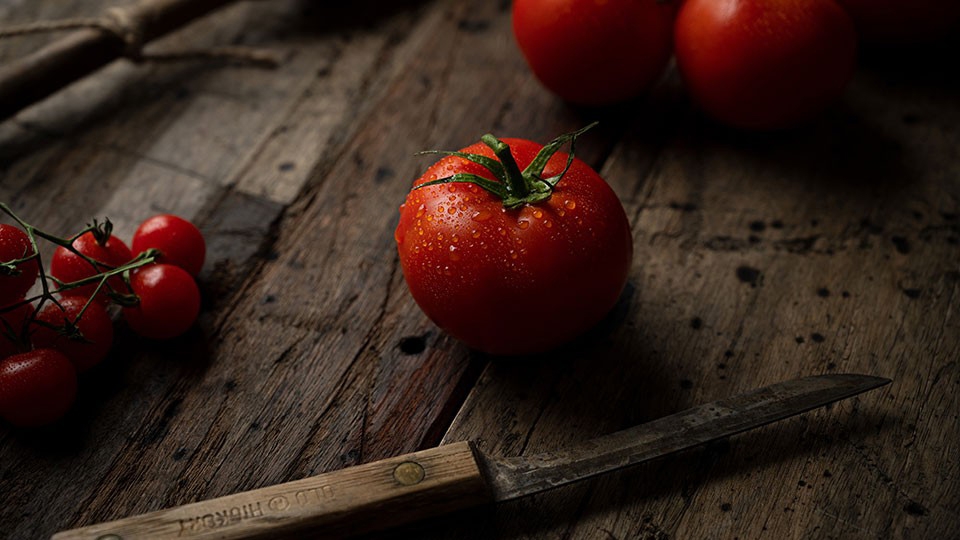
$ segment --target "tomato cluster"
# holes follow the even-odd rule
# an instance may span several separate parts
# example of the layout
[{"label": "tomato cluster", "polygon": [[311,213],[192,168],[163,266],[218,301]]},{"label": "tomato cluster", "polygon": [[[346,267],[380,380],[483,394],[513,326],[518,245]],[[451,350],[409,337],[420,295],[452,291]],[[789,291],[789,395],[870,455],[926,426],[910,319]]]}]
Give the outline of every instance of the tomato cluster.
[{"label": "tomato cluster", "polygon": [[795,126],[813,117],[841,95],[854,70],[858,36],[868,41],[896,43],[945,35],[960,22],[960,2],[953,0],[665,0],[515,0],[513,7],[513,30],[517,43],[534,73],[548,89],[569,102],[586,105],[604,105],[636,97],[656,82],[666,68],[671,52],[675,53],[678,69],[693,100],[712,117],[729,125],[750,129],[777,129]]},{"label": "tomato cluster", "polygon": [[[195,280],[205,258],[205,241],[199,230],[187,220],[171,215],[158,215],[143,222],[132,239],[133,250],[113,234],[109,222],[91,225],[72,238],[61,239],[28,225],[15,216],[21,227],[0,223],[0,416],[16,426],[36,426],[50,423],[63,416],[75,400],[78,374],[98,365],[108,354],[114,339],[113,320],[109,311],[111,304],[118,305],[131,330],[147,338],[166,339],[180,335],[192,326],[200,311],[200,292]],[[49,273],[44,272],[37,248],[37,237],[57,244],[50,263]],[[33,297],[26,297],[39,278],[41,292]],[[13,217],[7,206],[2,209]]]}]

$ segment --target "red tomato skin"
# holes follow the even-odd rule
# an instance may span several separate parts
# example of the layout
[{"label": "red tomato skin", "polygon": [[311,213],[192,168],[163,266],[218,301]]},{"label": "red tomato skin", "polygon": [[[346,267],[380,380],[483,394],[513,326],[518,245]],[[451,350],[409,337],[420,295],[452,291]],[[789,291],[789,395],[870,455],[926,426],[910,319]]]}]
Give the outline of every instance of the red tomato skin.
[{"label": "red tomato skin", "polygon": [[188,330],[197,319],[200,309],[200,293],[194,278],[182,268],[167,264],[157,264],[140,268],[132,273],[130,283],[132,291],[140,298],[140,304],[136,307],[123,309],[123,314],[132,330],[141,336],[153,339],[168,339],[179,336]]},{"label": "red tomato skin", "polygon": [[89,305],[77,323],[77,317],[86,303],[85,297],[68,296],[59,300],[63,310],[53,304],[46,305],[37,316],[39,320],[55,326],[64,326],[66,319],[76,324],[86,341],[76,341],[61,335],[51,329],[38,325],[32,335],[31,341],[36,348],[51,349],[56,350],[72,361],[78,373],[83,372],[100,363],[107,355],[112,345],[114,336],[113,323],[102,303],[94,302]]},{"label": "red tomato skin", "polygon": [[177,216],[164,214],[152,217],[142,223],[134,234],[132,242],[132,252],[138,254],[148,249],[153,248],[160,250],[161,255],[156,262],[176,265],[182,268],[195,277],[200,273],[205,259],[206,249],[204,237],[197,227],[190,222]]},{"label": "red tomato skin", "polygon": [[[99,270],[102,271],[121,266],[129,262],[133,257],[131,252],[124,242],[112,234],[104,245],[99,244],[92,233],[88,232],[76,239],[73,243],[73,247],[82,253],[105,266]],[[50,274],[64,282],[72,282],[87,278],[100,272],[82,258],[63,247],[58,247],[55,251],[50,264]],[[61,291],[62,296],[77,296],[89,298],[96,289],[97,284],[93,283],[76,288]],[[127,292],[121,277],[116,275],[108,281],[118,292]],[[106,284],[97,296],[99,301],[106,302],[110,299],[105,292]]]},{"label": "red tomato skin", "polygon": [[532,71],[545,87],[566,101],[583,105],[601,105],[619,102],[635,97],[655,83],[664,71],[672,51],[672,31],[675,8],[671,3],[662,3],[655,0],[514,0],[512,15],[513,32],[519,47]]},{"label": "red tomato skin", "polygon": [[837,0],[853,19],[860,37],[869,43],[890,44],[924,43],[948,37],[951,31],[960,30],[960,3],[956,0]]},{"label": "red tomato skin", "polygon": [[77,391],[77,379],[75,370],[71,362],[59,352],[47,349],[38,349],[33,351],[12,356],[0,362],[0,415],[13,425],[20,427],[34,427],[49,424],[59,419],[69,410],[75,399]]},{"label": "red tomato skin", "polygon": [[[39,267],[35,259],[16,265],[21,274],[14,276],[0,275],[0,306],[9,305],[23,298],[36,281],[39,273]],[[22,229],[8,224],[0,224],[0,262],[8,262],[26,257],[34,252],[28,236]]]},{"label": "red tomato skin", "polygon": [[0,313],[0,360],[23,351],[21,349],[25,347],[17,341],[20,340],[11,340],[6,332],[11,331],[17,336],[22,335],[24,325],[31,316],[34,310],[34,305],[26,304],[12,310]]},{"label": "red tomato skin", "polygon": [[[545,352],[579,335],[600,321],[615,304],[625,284],[632,259],[632,236],[622,205],[613,190],[589,166],[577,159],[547,201],[506,211],[498,198],[470,183],[430,186],[410,192],[403,206],[395,236],[405,279],[416,302],[439,327],[473,348],[496,355],[515,355]],[[446,157],[429,168],[415,185],[463,171],[489,178],[493,177],[485,168],[457,157]],[[504,139],[522,169],[531,161],[542,145],[521,139]],[[560,173],[568,156],[558,152],[549,162],[542,176],[547,177]],[[461,151],[494,156],[487,146],[478,143]]]},{"label": "red tomato skin", "polygon": [[841,95],[852,74],[856,57],[856,34],[851,19],[834,0],[686,0],[680,9],[675,28],[675,49],[678,67],[690,95],[706,112],[721,122],[740,128],[766,130],[793,127],[813,117]]}]

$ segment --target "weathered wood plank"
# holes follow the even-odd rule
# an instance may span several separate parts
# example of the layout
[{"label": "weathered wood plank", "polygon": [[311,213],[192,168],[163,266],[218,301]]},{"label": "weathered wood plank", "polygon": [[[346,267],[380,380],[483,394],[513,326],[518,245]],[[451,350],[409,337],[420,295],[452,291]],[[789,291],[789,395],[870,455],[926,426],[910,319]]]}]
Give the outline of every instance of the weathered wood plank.
[{"label": "weathered wood plank", "polygon": [[[208,304],[199,330],[171,344],[144,344],[127,335],[105,368],[87,378],[68,433],[40,433],[33,445],[59,445],[72,436],[71,450],[36,454],[28,436],[4,430],[3,460],[18,472],[3,476],[3,492],[15,494],[0,518],[12,537],[35,534],[296,477],[435,443],[476,372],[467,356],[453,362],[442,353],[407,354],[396,345],[402,336],[415,335],[452,347],[457,345],[427,332],[423,317],[408,318],[409,301],[395,309],[403,278],[396,272],[391,220],[413,172],[391,173],[391,162],[409,162],[415,147],[382,152],[345,150],[365,138],[389,147],[391,139],[379,138],[380,120],[371,110],[404,74],[400,67],[422,52],[437,25],[449,26],[443,7],[419,8],[396,14],[386,11],[375,25],[352,23],[366,17],[363,3],[309,16],[310,2],[254,3],[234,18],[242,22],[277,19],[269,32],[261,25],[255,42],[276,40],[296,51],[287,73],[222,70],[203,72],[164,67],[132,68],[136,75],[85,81],[95,110],[103,94],[130,93],[116,117],[106,105],[75,123],[62,117],[79,104],[44,103],[20,116],[9,135],[2,196],[35,221],[53,218],[50,228],[67,231],[91,213],[110,212],[121,234],[128,234],[144,214],[170,210],[196,219],[209,237],[211,257],[201,278]],[[422,90],[419,83],[405,86],[390,102],[396,112],[414,113],[397,105]],[[76,193],[84,204],[57,215],[58,204]],[[331,14],[348,16],[342,24],[308,24]],[[305,185],[310,190],[288,210],[287,206]],[[291,176],[277,189],[277,172]],[[369,218],[376,217],[375,235],[370,237]]]},{"label": "weathered wood plank", "polygon": [[657,122],[645,117],[632,127],[602,168],[633,216],[636,256],[622,322],[580,351],[537,365],[490,364],[444,440],[478,438],[489,452],[532,454],[777,380],[818,372],[867,372],[894,378],[889,388],[704,449],[602,479],[498,507],[484,527],[451,525],[437,537],[666,538],[949,537],[960,527],[957,452],[957,358],[960,342],[955,313],[958,297],[958,135],[960,109],[941,87],[903,81],[891,90],[881,74],[864,69],[842,105],[820,123],[794,133],[760,137],[730,133],[692,114],[674,86],[651,99],[651,106],[673,105]]},{"label": "weathered wood plank", "polygon": [[[960,194],[955,77],[863,69],[842,104],[816,125],[791,133],[753,137],[720,129],[691,111],[675,78],[639,102],[609,111],[572,110],[543,91],[525,68],[509,37],[509,4],[464,0],[401,3],[387,13],[374,1],[332,7],[309,1],[282,0],[238,5],[157,45],[162,48],[236,42],[284,49],[290,59],[275,72],[199,64],[134,66],[118,63],[0,126],[0,196],[32,219],[62,233],[106,212],[125,236],[150,212],[173,211],[195,219],[209,236],[211,258],[201,277],[206,306],[198,330],[170,344],[145,344],[124,331],[108,364],[83,380],[80,402],[63,426],[31,434],[0,428],[0,531],[16,539],[311,475],[448,441],[475,439],[492,453],[528,454],[606,432],[784,378],[826,371],[862,371],[895,378],[891,387],[804,417],[629,471],[494,508],[484,508],[384,535],[480,538],[708,537],[946,537],[960,527],[957,463],[957,306]],[[601,169],[622,198],[634,225],[636,259],[628,289],[607,321],[561,354],[520,362],[488,361],[442,334],[422,316],[405,290],[392,239],[397,204],[429,159],[411,157],[418,149],[463,147],[484,132],[546,140],[600,115],[604,125],[577,145],[581,158]],[[95,12],[111,2],[0,2],[0,20],[20,21]],[[23,52],[44,39],[0,42],[0,57]]]}]

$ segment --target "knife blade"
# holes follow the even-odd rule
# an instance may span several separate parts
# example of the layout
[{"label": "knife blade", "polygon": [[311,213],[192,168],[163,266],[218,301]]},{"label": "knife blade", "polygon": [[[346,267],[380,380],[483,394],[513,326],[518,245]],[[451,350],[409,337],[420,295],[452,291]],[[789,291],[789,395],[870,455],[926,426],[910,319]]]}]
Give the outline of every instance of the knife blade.
[{"label": "knife blade", "polygon": [[486,455],[470,442],[460,442],[276,485],[54,534],[53,540],[117,540],[181,538],[228,539],[274,538],[314,531],[326,538],[340,537],[389,527],[485,503],[505,501],[526,496],[657,458],[771,423],[891,383],[889,379],[859,374],[835,374],[801,378],[776,384],[700,406],[555,451],[528,456],[501,458]]}]

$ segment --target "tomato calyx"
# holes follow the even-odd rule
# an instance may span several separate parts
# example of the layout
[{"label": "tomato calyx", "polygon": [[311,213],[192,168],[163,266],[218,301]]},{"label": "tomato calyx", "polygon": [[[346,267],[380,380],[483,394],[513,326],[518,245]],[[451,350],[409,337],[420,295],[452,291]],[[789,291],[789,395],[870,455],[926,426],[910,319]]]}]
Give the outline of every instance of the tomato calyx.
[{"label": "tomato calyx", "polygon": [[[113,223],[106,217],[102,223],[95,219],[93,219],[92,224],[88,224],[84,231],[89,231],[93,236],[96,242],[101,246],[105,246],[111,237],[113,229]],[[78,238],[81,235],[77,235]]]},{"label": "tomato calyx", "polygon": [[[582,134],[596,126],[598,122],[594,122],[579,130],[561,135],[543,147],[525,169],[521,171],[507,144],[489,133],[480,138],[493,152],[497,159],[478,154],[448,151],[425,151],[420,154],[438,154],[462,158],[482,166],[488,170],[497,180],[493,180],[469,173],[459,173],[418,185],[413,189],[419,189],[433,185],[453,183],[470,183],[476,185],[501,199],[504,207],[508,209],[514,209],[529,204],[534,204],[549,199],[556,185],[568,171],[574,160],[575,140]],[[543,172],[548,162],[566,142],[570,142],[570,149],[564,169],[559,174],[543,179]]]}]

